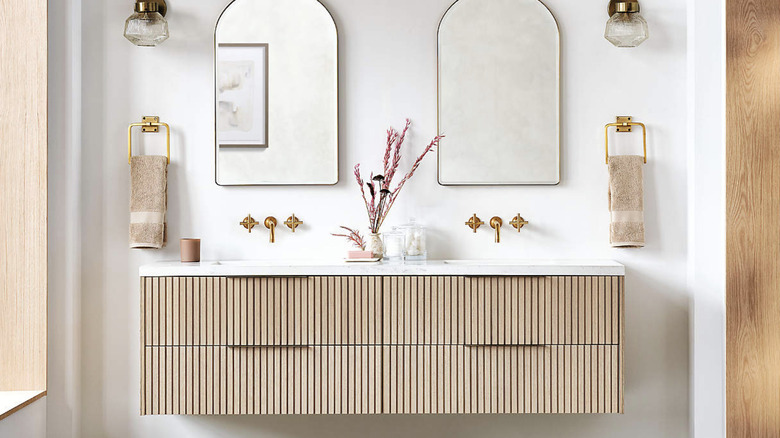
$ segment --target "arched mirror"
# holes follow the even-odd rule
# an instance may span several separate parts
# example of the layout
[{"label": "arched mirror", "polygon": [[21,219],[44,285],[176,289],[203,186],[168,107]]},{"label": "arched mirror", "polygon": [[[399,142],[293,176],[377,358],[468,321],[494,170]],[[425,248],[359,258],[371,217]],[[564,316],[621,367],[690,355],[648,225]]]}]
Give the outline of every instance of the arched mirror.
[{"label": "arched mirror", "polygon": [[560,99],[560,46],[558,26],[551,12],[538,0],[457,0],[446,13],[440,23],[438,38],[439,132],[446,135],[439,149],[439,182],[443,185],[501,185],[558,184],[560,180],[560,146],[559,123]]},{"label": "arched mirror", "polygon": [[218,185],[328,185],[338,183],[338,40],[335,22],[325,6],[316,0],[235,0],[226,7],[217,23],[215,35],[216,157],[216,180]]}]

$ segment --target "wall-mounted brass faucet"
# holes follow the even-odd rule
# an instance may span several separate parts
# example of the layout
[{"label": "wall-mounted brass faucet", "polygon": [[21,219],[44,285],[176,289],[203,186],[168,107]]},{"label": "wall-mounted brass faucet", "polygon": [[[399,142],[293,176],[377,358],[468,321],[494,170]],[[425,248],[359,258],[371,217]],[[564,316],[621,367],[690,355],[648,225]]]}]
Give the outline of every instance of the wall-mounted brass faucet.
[{"label": "wall-mounted brass faucet", "polygon": [[259,222],[255,221],[255,219],[249,214],[243,221],[238,224],[240,225],[247,229],[249,233],[251,233],[253,228],[258,225],[259,225]]},{"label": "wall-mounted brass faucet", "polygon": [[500,243],[501,240],[500,235],[501,226],[503,225],[503,220],[499,217],[493,217],[490,221],[490,225],[495,231],[495,243]]},{"label": "wall-mounted brass faucet", "polygon": [[[504,223],[501,217],[495,216],[490,219],[489,224],[491,228],[495,230],[495,243],[501,243],[501,229]],[[519,232],[524,226],[530,224],[519,213],[509,223]],[[466,222],[467,226],[472,229],[475,234],[479,227],[485,224],[475,213],[470,220]]]},{"label": "wall-mounted brass faucet", "polygon": [[264,224],[265,227],[270,230],[270,243],[275,243],[275,230],[278,223],[276,219],[277,218],[271,217],[270,216],[265,219]]},{"label": "wall-mounted brass faucet", "polygon": [[[276,237],[276,228],[278,225],[277,218],[270,216],[264,220],[263,225],[270,230],[270,243],[275,243]],[[293,213],[284,223],[294,234],[297,228],[305,223],[298,218]],[[261,225],[250,214],[239,224],[247,229],[251,233],[254,227]]]}]

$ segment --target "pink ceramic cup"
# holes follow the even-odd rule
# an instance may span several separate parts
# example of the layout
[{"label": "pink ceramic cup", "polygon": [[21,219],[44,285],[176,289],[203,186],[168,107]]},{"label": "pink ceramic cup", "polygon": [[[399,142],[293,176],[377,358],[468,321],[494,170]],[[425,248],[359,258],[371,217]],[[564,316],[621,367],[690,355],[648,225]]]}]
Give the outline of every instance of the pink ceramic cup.
[{"label": "pink ceramic cup", "polygon": [[201,243],[201,239],[181,239],[180,243],[181,253],[181,262],[185,263],[189,263],[200,262]]}]

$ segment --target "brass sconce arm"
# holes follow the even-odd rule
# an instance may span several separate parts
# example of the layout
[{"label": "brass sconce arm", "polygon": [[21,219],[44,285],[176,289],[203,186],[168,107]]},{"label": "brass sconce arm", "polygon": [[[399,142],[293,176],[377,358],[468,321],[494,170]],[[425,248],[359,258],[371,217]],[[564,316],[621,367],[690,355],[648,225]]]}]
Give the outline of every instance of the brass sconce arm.
[{"label": "brass sconce arm", "polygon": [[638,0],[610,0],[608,8],[608,14],[611,18],[616,12],[627,13],[635,13],[640,12],[641,9]]},{"label": "brass sconce arm", "polygon": [[167,14],[167,5],[165,0],[137,0],[135,6],[135,12],[159,12],[164,18]]}]

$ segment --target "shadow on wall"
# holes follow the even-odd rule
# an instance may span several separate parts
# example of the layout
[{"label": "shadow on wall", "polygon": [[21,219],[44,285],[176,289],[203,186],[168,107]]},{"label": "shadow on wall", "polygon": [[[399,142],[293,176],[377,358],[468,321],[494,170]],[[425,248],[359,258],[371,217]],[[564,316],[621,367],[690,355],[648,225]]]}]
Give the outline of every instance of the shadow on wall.
[{"label": "shadow on wall", "polygon": [[[89,170],[82,173],[81,190],[81,228],[84,232],[81,241],[81,315],[89,315],[89,319],[81,323],[81,345],[86,346],[82,349],[80,374],[82,411],[92,418],[103,418],[105,410],[103,385],[99,377],[104,375],[104,347],[105,343],[104,320],[106,314],[105,301],[103,293],[107,271],[103,269],[105,257],[105,246],[100,234],[105,228],[105,218],[103,214],[105,205],[105,175],[106,145],[100,140],[106,137],[106,113],[103,109],[105,96],[106,66],[102,59],[106,44],[100,28],[95,27],[84,27],[82,35],[82,84],[90,84],[82,90],[82,107],[100,109],[83,114],[82,132],[90,134],[83,137],[81,168]],[[106,13],[105,2],[94,2],[82,11],[81,21],[85,23],[105,21]],[[86,436],[102,436],[102,422],[84,422],[82,433]],[[114,148],[114,153],[120,153],[126,158],[125,151]]]}]

